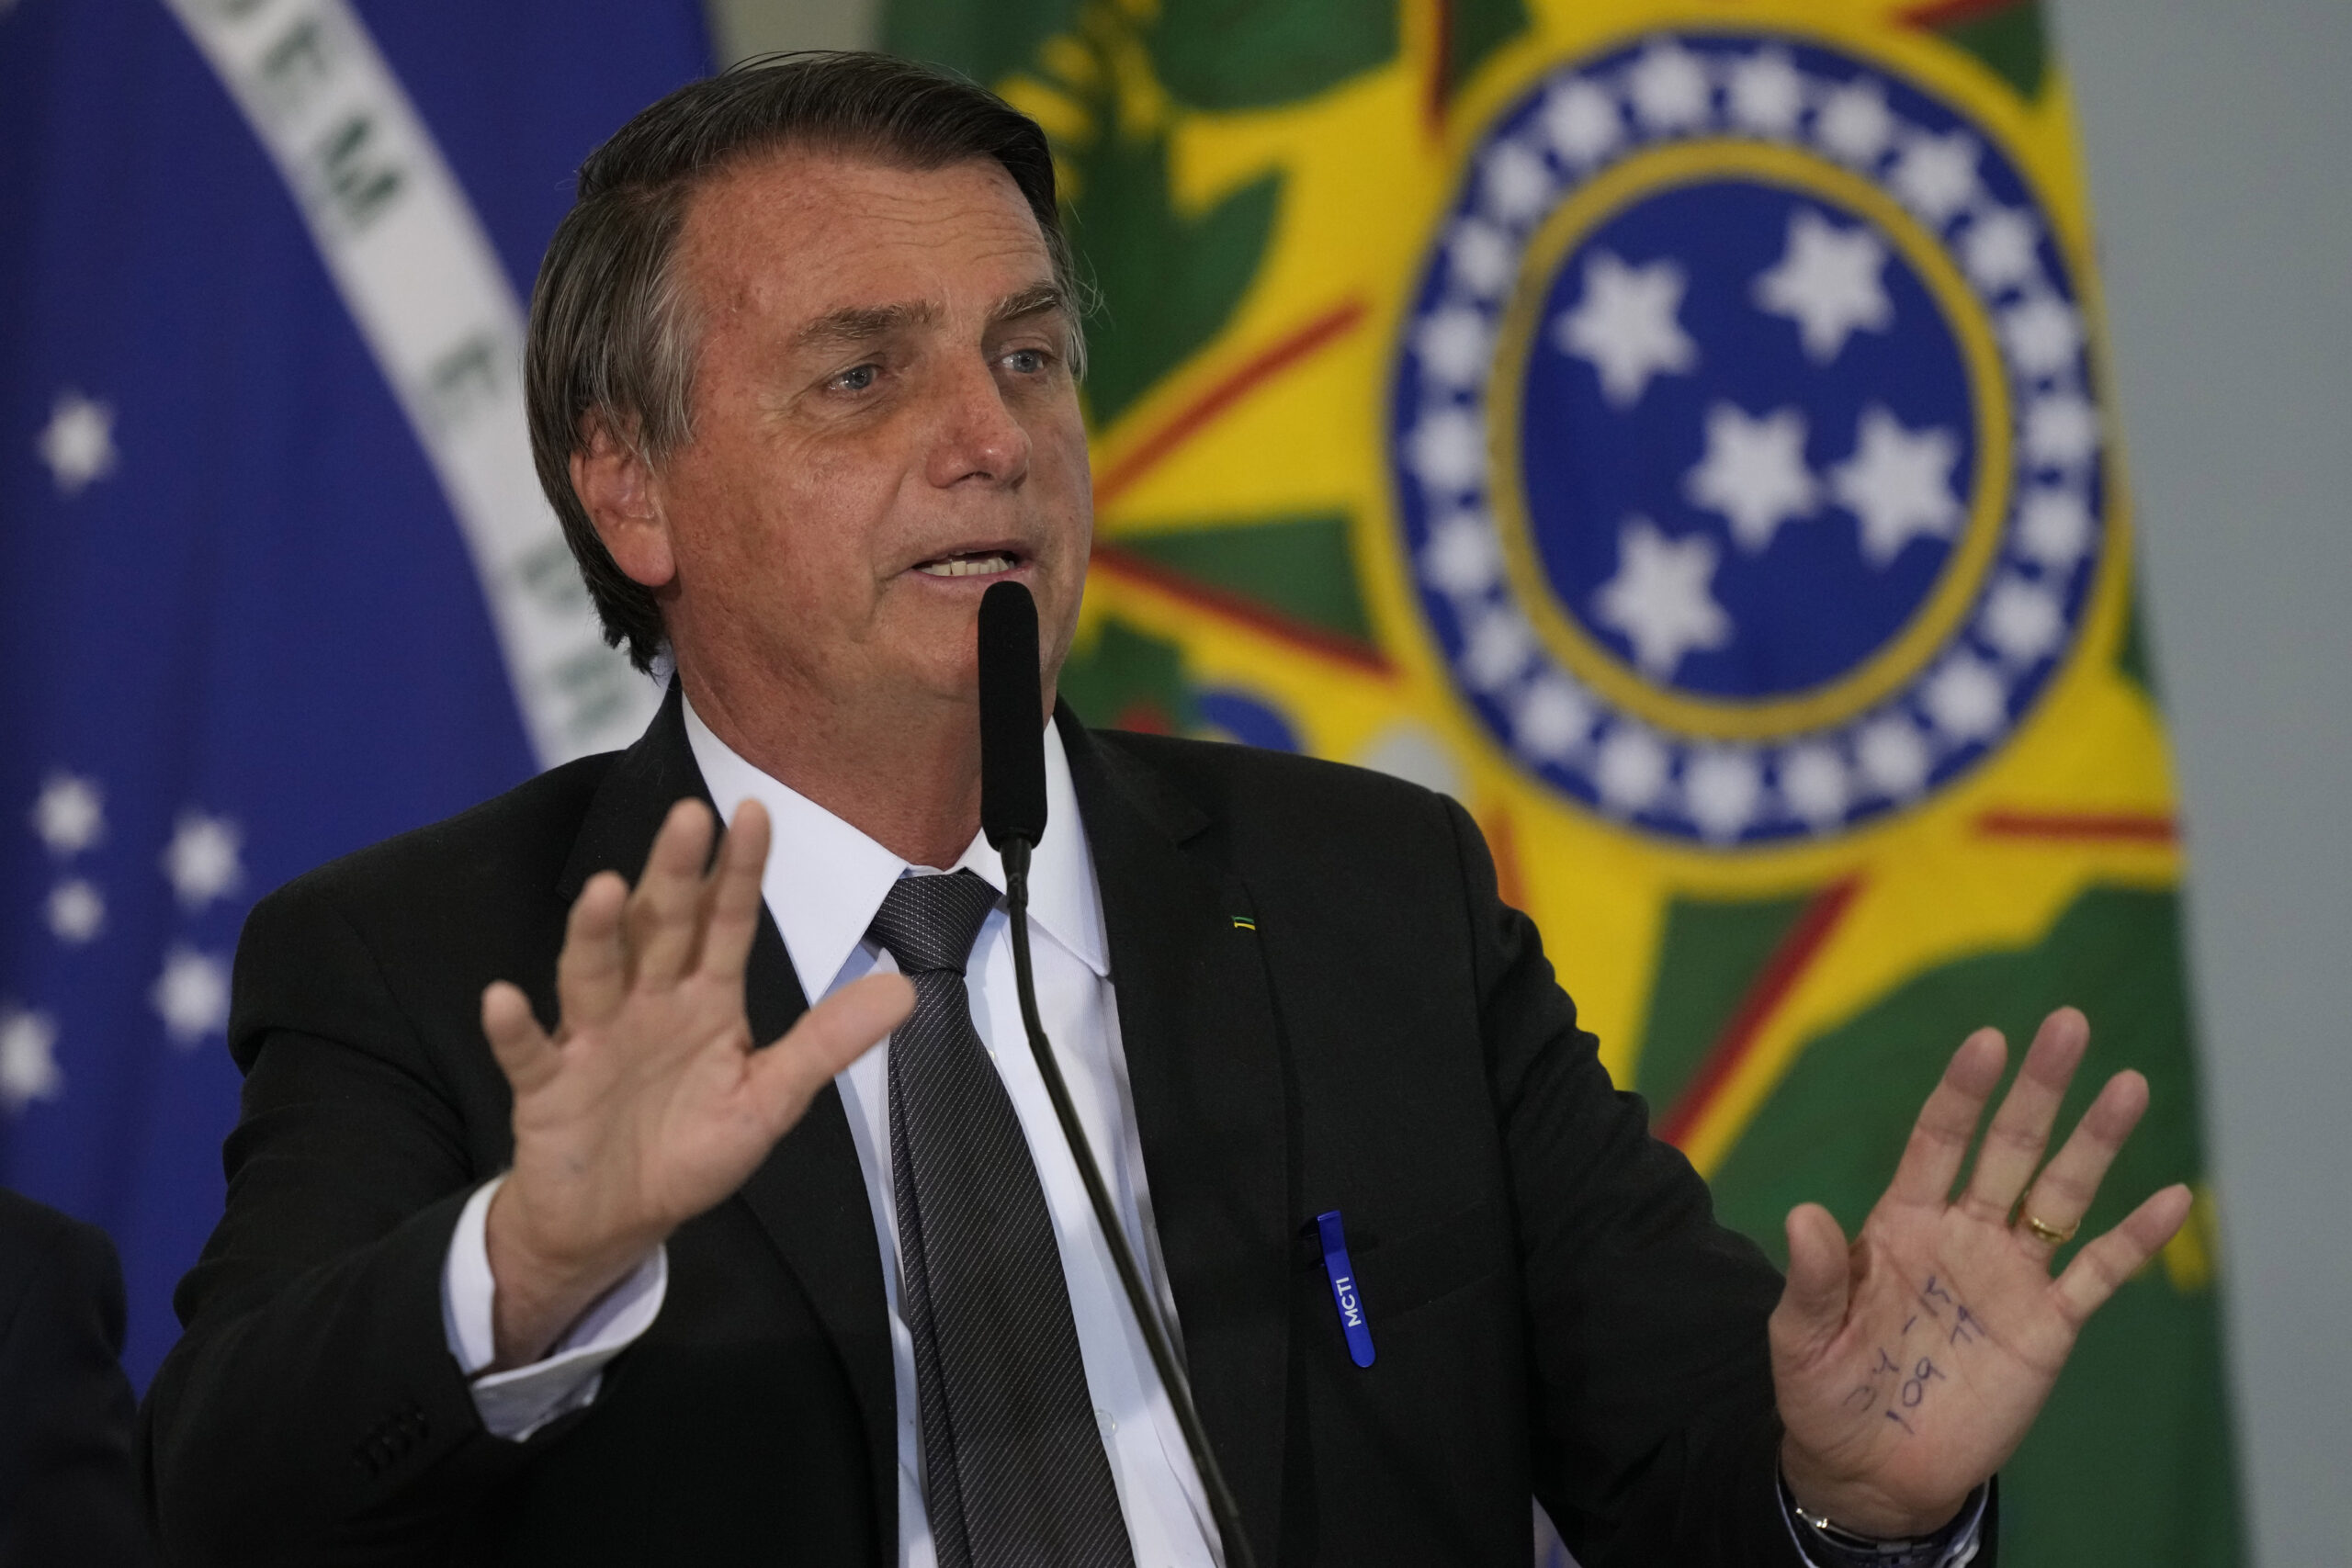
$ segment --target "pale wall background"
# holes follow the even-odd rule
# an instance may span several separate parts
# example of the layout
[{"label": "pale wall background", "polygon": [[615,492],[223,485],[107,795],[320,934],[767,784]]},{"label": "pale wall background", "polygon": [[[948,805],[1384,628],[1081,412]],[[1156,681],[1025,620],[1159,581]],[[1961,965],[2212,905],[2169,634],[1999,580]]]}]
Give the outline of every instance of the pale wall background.
[{"label": "pale wall background", "polygon": [[[2192,860],[2190,931],[2208,1068],[2207,1109],[2228,1251],[2226,1303],[2257,1562],[2267,1568],[2329,1568],[2352,1561],[2352,1251],[2343,1225],[2352,1197],[2352,0],[2052,0],[2058,41],[2076,97],[2099,231],[2119,411],[2138,513],[2156,662],[2174,725]],[[875,0],[709,0],[721,50],[732,58],[766,50],[870,45],[879,10]]]}]

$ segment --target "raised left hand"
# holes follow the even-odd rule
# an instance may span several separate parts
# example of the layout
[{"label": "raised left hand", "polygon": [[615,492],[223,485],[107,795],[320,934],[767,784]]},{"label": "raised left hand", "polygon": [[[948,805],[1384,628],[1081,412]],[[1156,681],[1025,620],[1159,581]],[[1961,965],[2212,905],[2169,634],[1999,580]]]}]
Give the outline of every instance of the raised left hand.
[{"label": "raised left hand", "polygon": [[1981,1114],[2005,1067],[2006,1045],[1998,1032],[1983,1029],[1962,1043],[1921,1111],[1892,1183],[1849,1248],[1837,1221],[1820,1205],[1801,1205],[1787,1217],[1790,1274],[1769,1332],[1782,1427],[1782,1470],[1800,1506],[1853,1531],[1877,1536],[1922,1536],[1942,1527],[2022,1441],[2088,1317],[2177,1232],[2190,1212],[2190,1190],[2177,1184],[2153,1194],[2113,1229],[2087,1243],[2053,1280],[2050,1263],[2088,1210],[2105,1173],[2149,1103],[2146,1080],[2130,1070],[2110,1077],[2055,1157],[2041,1165],[2060,1104],[2089,1041],[2082,1013],[2063,1008],[2042,1022],[2016,1081],[1993,1119],[1964,1193],[1950,1197]]}]

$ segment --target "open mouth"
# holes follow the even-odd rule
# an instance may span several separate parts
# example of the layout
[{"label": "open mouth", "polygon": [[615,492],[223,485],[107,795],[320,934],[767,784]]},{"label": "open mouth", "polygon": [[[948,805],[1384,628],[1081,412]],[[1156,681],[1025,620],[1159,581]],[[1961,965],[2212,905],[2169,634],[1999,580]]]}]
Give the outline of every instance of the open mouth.
[{"label": "open mouth", "polygon": [[919,563],[914,570],[928,575],[944,578],[956,578],[995,574],[1013,570],[1020,563],[1019,557],[1005,551],[972,551],[947,556]]}]

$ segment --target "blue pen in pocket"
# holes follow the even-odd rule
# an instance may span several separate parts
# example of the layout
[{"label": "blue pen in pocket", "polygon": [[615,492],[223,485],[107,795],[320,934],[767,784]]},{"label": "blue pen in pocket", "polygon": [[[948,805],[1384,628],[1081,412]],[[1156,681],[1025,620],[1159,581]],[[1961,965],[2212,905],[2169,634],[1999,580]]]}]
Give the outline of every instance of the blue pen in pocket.
[{"label": "blue pen in pocket", "polygon": [[1374,1350],[1364,1307],[1348,1253],[1340,1212],[1335,1209],[1317,1215],[1317,1224],[1329,1279],[1351,1360],[1360,1369],[1373,1366]]}]

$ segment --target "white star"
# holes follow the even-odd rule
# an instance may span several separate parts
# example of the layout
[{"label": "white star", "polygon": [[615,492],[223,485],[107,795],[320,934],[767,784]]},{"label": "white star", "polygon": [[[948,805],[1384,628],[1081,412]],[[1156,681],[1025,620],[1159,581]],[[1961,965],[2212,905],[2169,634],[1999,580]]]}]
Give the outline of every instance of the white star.
[{"label": "white star", "polygon": [[1959,455],[1959,441],[1949,430],[1939,427],[1907,432],[1884,407],[1873,405],[1863,410],[1859,423],[1855,456],[1829,471],[1831,496],[1860,521],[1862,551],[1874,567],[1886,568],[1915,537],[1951,538],[1963,521],[1964,508],[1951,489],[1951,475]]},{"label": "white star", "polygon": [[1881,86],[1876,81],[1860,80],[1831,92],[1825,100],[1816,121],[1817,137],[1832,154],[1849,164],[1867,164],[1876,162],[1893,137],[1894,121]]},{"label": "white star", "polygon": [[1818,487],[1804,460],[1805,422],[1802,411],[1792,406],[1753,420],[1730,402],[1717,402],[1709,412],[1706,423],[1707,446],[1704,457],[1686,477],[1686,493],[1694,503],[1716,511],[1728,520],[1734,538],[1751,554],[1768,549],[1782,523],[1815,513],[1819,505]]},{"label": "white star", "polygon": [[1770,48],[1741,60],[1730,69],[1726,104],[1733,121],[1746,130],[1774,139],[1786,139],[1793,133],[1804,107],[1804,82],[1787,51]]},{"label": "white star", "polygon": [[0,1010],[0,1107],[15,1114],[35,1100],[55,1100],[63,1091],[63,1074],[53,1057],[58,1034],[53,1021],[42,1013],[10,1008]]},{"label": "white star", "polygon": [[1711,595],[1711,582],[1719,559],[1714,544],[1702,536],[1672,541],[1645,518],[1630,518],[1622,532],[1619,570],[1595,594],[1595,614],[1600,623],[1620,632],[1633,644],[1637,664],[1655,679],[1670,679],[1683,657],[1691,649],[1721,648],[1730,640],[1735,628],[1729,615]]},{"label": "white star", "polygon": [[1988,596],[1978,626],[1983,636],[2003,657],[2014,664],[2028,664],[2055,650],[2064,637],[2064,625],[2063,611],[2056,595],[2045,587],[2011,574],[2003,578]]},{"label": "white star", "polygon": [[1492,225],[1476,220],[1465,220],[1457,226],[1447,245],[1450,271],[1454,280],[1475,299],[1492,299],[1512,282],[1517,267],[1516,253],[1509,238]]},{"label": "white star", "polygon": [[1702,123],[1708,114],[1710,88],[1704,67],[1697,56],[1668,39],[1649,44],[1628,73],[1628,85],[1636,114],[1653,131],[1686,130]]},{"label": "white star", "polygon": [[1421,557],[1422,569],[1430,582],[1454,597],[1467,597],[1484,592],[1498,581],[1502,565],[1498,545],[1490,524],[1477,513],[1457,512],[1441,520],[1432,529]]},{"label": "white star", "polygon": [[1902,717],[1891,716],[1873,720],[1861,730],[1857,739],[1857,759],[1863,777],[1882,795],[1899,799],[1915,795],[1925,784],[1930,762],[1927,743],[1911,723]]},{"label": "white star", "polygon": [[1684,794],[1691,818],[1708,838],[1719,840],[1733,840],[1755,819],[1763,794],[1762,775],[1753,754],[1745,749],[1725,747],[1702,750],[1685,767]]},{"label": "white star", "polygon": [[1611,253],[1596,252],[1587,264],[1583,299],[1554,322],[1553,340],[1561,352],[1588,360],[1598,372],[1605,398],[1621,409],[1637,403],[1654,375],[1690,370],[1698,362],[1698,348],[1676,318],[1688,284],[1684,272],[1673,260],[1663,258],[1643,266],[1629,266]]},{"label": "white star", "polygon": [[1595,781],[1606,807],[1622,812],[1639,811],[1654,803],[1666,787],[1671,758],[1662,741],[1645,729],[1623,724],[1612,730],[1600,747],[1594,771]]},{"label": "white star", "polygon": [[1423,374],[1438,384],[1455,389],[1474,388],[1484,380],[1489,367],[1492,335],[1484,314],[1474,308],[1457,305],[1445,308],[1428,317],[1414,335]]},{"label": "white star", "polygon": [[1999,733],[2007,720],[2007,694],[1996,673],[1982,660],[1962,652],[1948,660],[1924,683],[1923,705],[1939,730],[1959,743],[1988,739]]},{"label": "white star", "polygon": [[1849,805],[1851,792],[1847,766],[1833,747],[1818,741],[1799,744],[1783,754],[1779,766],[1781,794],[1797,814],[1816,830],[1836,825]]},{"label": "white star", "polygon": [[2033,220],[2021,211],[1996,208],[1974,217],[1960,238],[1959,248],[1972,281],[1981,289],[1992,294],[2022,284],[2035,272],[2037,234]]},{"label": "white star", "polygon": [[2085,462],[2095,454],[2100,438],[2096,411],[2086,400],[2072,392],[2056,392],[2039,398],[2026,410],[2023,446],[2037,463],[2059,468]]},{"label": "white star", "polygon": [[1975,141],[1962,130],[1940,136],[1924,133],[1907,139],[1888,177],[1896,193],[1913,211],[1939,228],[1965,207],[1975,193],[1980,150]]},{"label": "white star", "polygon": [[38,439],[36,451],[51,470],[56,488],[69,498],[112,471],[118,459],[112,434],[115,414],[111,406],[68,389],[54,400],[51,417]]},{"label": "white star", "polygon": [[1614,150],[1623,139],[1623,127],[1615,97],[1587,80],[1577,80],[1548,94],[1541,117],[1545,134],[1562,159],[1580,166],[1595,164]]},{"label": "white star", "polygon": [[45,910],[47,922],[53,935],[69,945],[83,945],[95,938],[105,925],[105,900],[96,886],[85,879],[74,878],[59,883],[50,893]]},{"label": "white star", "polygon": [[227,1021],[230,997],[229,981],[224,964],[215,957],[184,947],[173,947],[149,997],[173,1042],[182,1048],[191,1047],[208,1034],[220,1032]]},{"label": "white star", "polygon": [[183,908],[195,910],[234,891],[242,879],[241,832],[233,821],[189,810],[179,817],[174,836],[162,857],[163,869]]},{"label": "white star", "polygon": [[91,847],[104,835],[103,798],[96,781],[62,773],[49,776],[30,815],[33,829],[54,856],[67,858]]},{"label": "white star", "polygon": [[2070,567],[2089,549],[2095,527],[2083,497],[2070,490],[2037,489],[2026,496],[2019,508],[2018,539],[2025,556],[2053,571]]},{"label": "white star", "polygon": [[1811,208],[1800,208],[1792,214],[1782,259],[1755,278],[1754,300],[1760,309],[1796,321],[1806,355],[1819,365],[1834,362],[1854,330],[1885,331],[1894,321],[1894,310],[1881,279],[1888,251],[1866,227],[1840,229]]},{"label": "white star", "polygon": [[1546,674],[1531,682],[1524,690],[1514,713],[1514,735],[1520,748],[1528,754],[1549,760],[1566,759],[1582,746],[1598,716],[1593,704],[1580,688],[1556,674]]},{"label": "white star", "polygon": [[1487,155],[1483,167],[1483,187],[1490,213],[1509,224],[1521,224],[1544,210],[1550,203],[1554,189],[1554,178],[1542,157],[1513,141],[1503,141]]},{"label": "white star", "polygon": [[1427,413],[1408,438],[1408,460],[1427,487],[1443,491],[1474,489],[1484,476],[1486,458],[1484,424],[1475,414],[1456,409],[1442,409]]},{"label": "white star", "polygon": [[1475,687],[1489,692],[1510,684],[1523,670],[1535,647],[1532,628],[1517,611],[1491,606],[1471,626],[1463,660],[1465,673]]},{"label": "white star", "polygon": [[2085,336],[2078,314],[2061,299],[2046,295],[2023,301],[2003,314],[1999,333],[2011,358],[2030,377],[2048,377],[2070,367],[2084,345]]}]

